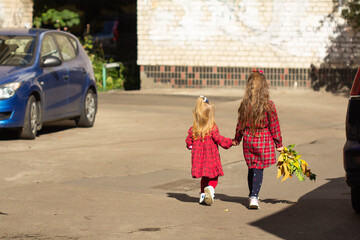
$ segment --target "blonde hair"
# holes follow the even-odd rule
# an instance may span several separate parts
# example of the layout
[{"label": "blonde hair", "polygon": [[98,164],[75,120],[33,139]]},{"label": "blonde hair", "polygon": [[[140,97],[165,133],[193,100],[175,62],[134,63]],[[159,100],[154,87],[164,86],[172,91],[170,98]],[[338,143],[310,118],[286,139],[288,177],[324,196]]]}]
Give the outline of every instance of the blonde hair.
[{"label": "blonde hair", "polygon": [[210,134],[211,131],[215,124],[215,106],[208,101],[207,98],[200,96],[196,101],[196,105],[194,110],[193,113],[193,129],[192,127],[193,132],[192,136],[194,140],[200,139],[204,140],[205,136]]},{"label": "blonde hair", "polygon": [[262,128],[265,115],[266,111],[268,114],[271,109],[270,104],[269,88],[266,79],[264,75],[258,71],[255,71],[250,74],[246,85],[244,97],[242,101],[238,110],[238,121],[241,125],[239,131],[242,131],[248,126],[251,132],[254,133],[257,128]]}]

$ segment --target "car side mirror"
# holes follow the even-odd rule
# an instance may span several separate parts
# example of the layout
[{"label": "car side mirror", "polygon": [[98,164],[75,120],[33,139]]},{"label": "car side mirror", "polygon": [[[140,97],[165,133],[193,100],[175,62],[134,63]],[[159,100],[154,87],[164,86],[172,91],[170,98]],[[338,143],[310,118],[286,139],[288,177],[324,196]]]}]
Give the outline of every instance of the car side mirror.
[{"label": "car side mirror", "polygon": [[63,63],[62,62],[58,57],[52,56],[48,56],[44,58],[43,57],[43,61],[41,65],[43,67],[52,67],[59,66]]}]

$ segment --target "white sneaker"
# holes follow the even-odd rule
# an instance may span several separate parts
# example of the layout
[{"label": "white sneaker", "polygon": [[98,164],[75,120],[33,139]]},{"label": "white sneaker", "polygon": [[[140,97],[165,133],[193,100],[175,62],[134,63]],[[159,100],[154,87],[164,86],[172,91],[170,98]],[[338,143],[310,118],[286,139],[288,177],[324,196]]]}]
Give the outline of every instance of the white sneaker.
[{"label": "white sneaker", "polygon": [[249,209],[260,209],[258,202],[258,198],[256,197],[250,197],[249,200]]},{"label": "white sneaker", "polygon": [[214,199],[215,190],[214,189],[212,186],[208,186],[204,189],[205,195],[205,202],[207,205],[211,205],[213,203]]},{"label": "white sneaker", "polygon": [[203,204],[205,199],[205,193],[201,193],[200,195],[199,202],[201,204]]}]

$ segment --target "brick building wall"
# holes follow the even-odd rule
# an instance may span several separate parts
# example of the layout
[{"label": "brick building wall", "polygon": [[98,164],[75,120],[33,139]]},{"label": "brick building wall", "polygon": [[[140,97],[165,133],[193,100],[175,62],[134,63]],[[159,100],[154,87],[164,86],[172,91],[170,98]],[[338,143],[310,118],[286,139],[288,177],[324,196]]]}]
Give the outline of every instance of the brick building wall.
[{"label": "brick building wall", "polygon": [[21,27],[26,27],[28,28],[32,27],[33,1],[34,0],[0,0],[0,28]]},{"label": "brick building wall", "polygon": [[[167,87],[243,87],[248,75],[254,67],[263,69],[272,87],[297,87],[308,88],[312,86],[311,75],[311,66],[317,68],[341,70],[348,69],[353,72],[352,65],[360,59],[360,54],[358,36],[345,26],[339,15],[338,1],[326,0],[236,0],[230,1],[216,0],[137,0],[138,26],[138,58],[137,62],[140,66],[141,88]],[[317,71],[317,78],[323,78],[318,74],[325,71]]]}]

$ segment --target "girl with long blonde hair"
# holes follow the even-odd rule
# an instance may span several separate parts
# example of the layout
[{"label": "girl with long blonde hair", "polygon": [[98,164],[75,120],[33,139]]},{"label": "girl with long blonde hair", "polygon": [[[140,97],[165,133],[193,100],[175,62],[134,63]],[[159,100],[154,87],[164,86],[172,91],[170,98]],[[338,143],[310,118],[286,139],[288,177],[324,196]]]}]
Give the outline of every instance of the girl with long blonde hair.
[{"label": "girl with long blonde hair", "polygon": [[204,204],[211,205],[214,199],[215,189],[218,183],[218,177],[224,175],[218,149],[218,144],[226,150],[236,143],[230,138],[226,138],[220,135],[218,128],[215,122],[215,107],[206,97],[200,96],[196,101],[196,105],[193,114],[193,126],[188,131],[188,135],[185,141],[188,149],[191,150],[192,162],[192,178],[201,178],[200,186],[201,188],[199,203]]},{"label": "girl with long blonde hair", "polygon": [[243,140],[243,154],[248,167],[249,206],[249,208],[255,209],[259,209],[258,198],[259,193],[263,180],[263,169],[268,167],[276,162],[275,147],[280,153],[283,149],[280,126],[275,105],[270,99],[269,92],[269,88],[264,74],[262,70],[255,70],[249,75],[243,99],[238,110],[238,119],[236,128],[235,141],[237,146]]}]

